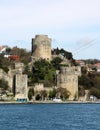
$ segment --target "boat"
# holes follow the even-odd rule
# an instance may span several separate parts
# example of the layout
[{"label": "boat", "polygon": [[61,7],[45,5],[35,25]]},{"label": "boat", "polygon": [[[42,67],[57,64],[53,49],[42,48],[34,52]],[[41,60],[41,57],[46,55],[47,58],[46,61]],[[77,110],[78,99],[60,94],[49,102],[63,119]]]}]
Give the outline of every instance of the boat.
[{"label": "boat", "polygon": [[59,102],[57,103],[62,102],[62,99],[60,98],[55,98],[54,97],[53,102]]}]

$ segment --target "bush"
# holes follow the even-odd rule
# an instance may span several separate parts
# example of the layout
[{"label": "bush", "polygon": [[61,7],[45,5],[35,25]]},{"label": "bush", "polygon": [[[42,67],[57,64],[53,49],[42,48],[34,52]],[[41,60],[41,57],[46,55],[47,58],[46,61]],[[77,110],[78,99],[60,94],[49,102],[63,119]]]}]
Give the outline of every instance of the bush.
[{"label": "bush", "polygon": [[96,88],[95,89],[94,87],[90,89],[90,95],[92,95],[100,99],[100,89]]},{"label": "bush", "polygon": [[54,88],[53,91],[52,89],[49,93],[49,98],[51,99],[52,97],[52,99],[56,96],[56,92]]},{"label": "bush", "polygon": [[3,79],[0,79],[0,88],[5,89],[3,90],[7,90],[9,88],[8,83],[8,82]]},{"label": "bush", "polygon": [[32,98],[34,95],[34,89],[32,88],[30,88],[28,94],[29,101],[30,100],[32,100]]}]

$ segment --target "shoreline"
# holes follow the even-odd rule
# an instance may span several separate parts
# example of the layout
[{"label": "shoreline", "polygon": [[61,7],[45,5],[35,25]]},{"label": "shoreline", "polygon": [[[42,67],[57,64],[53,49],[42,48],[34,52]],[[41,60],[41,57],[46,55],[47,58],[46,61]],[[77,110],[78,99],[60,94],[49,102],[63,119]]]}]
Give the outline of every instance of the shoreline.
[{"label": "shoreline", "polygon": [[36,101],[24,102],[10,101],[0,101],[0,104],[100,104],[100,101],[64,101],[60,102],[48,101]]}]

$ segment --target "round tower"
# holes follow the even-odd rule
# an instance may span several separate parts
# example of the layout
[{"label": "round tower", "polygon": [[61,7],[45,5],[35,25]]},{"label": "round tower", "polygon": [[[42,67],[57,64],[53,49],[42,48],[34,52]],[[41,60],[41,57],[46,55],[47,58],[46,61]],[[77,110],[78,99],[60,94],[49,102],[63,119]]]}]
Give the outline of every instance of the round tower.
[{"label": "round tower", "polygon": [[51,60],[51,38],[47,38],[49,37],[46,35],[36,35],[34,39],[32,39],[32,57],[34,60],[45,59],[49,61]]}]

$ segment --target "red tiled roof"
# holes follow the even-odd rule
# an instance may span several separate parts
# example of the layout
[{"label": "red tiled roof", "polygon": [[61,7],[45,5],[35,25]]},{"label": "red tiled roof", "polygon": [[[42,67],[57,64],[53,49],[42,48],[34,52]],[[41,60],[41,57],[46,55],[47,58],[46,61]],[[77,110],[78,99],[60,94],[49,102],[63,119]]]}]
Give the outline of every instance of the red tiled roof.
[{"label": "red tiled roof", "polygon": [[95,67],[99,67],[100,65],[100,63],[98,63],[94,64]]},{"label": "red tiled roof", "polygon": [[80,60],[76,60],[76,63],[86,63],[84,61]]},{"label": "red tiled roof", "polygon": [[0,46],[0,52],[4,47],[5,46]]}]

